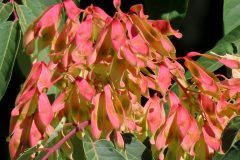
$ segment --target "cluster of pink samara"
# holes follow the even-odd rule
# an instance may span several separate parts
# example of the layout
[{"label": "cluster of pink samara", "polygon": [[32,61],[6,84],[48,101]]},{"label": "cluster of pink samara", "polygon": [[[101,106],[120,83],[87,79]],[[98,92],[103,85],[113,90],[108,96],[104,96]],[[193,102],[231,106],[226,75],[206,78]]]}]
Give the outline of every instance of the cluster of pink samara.
[{"label": "cluster of pink samara", "polygon": [[[72,0],[64,0],[63,3],[52,5],[30,25],[24,36],[24,46],[28,55],[36,51],[36,45],[39,52],[48,46],[49,52],[46,57],[48,62],[34,60],[33,67],[16,100],[16,105],[11,114],[10,139],[9,145],[11,156],[14,160],[27,148],[34,146],[40,141],[49,137],[62,117],[66,117],[68,124],[77,124],[87,121],[91,123],[85,128],[91,135],[93,140],[104,139],[110,139],[110,134],[114,135],[115,142],[120,147],[124,148],[122,133],[131,133],[141,140],[149,136],[153,154],[159,155],[159,159],[168,159],[172,153],[177,153],[177,159],[183,159],[189,157],[207,159],[212,156],[215,151],[221,151],[221,133],[231,118],[238,114],[240,110],[240,80],[216,76],[191,59],[192,56],[204,56],[193,51],[184,57],[176,57],[176,51],[168,36],[182,37],[181,33],[172,29],[169,22],[164,20],[150,20],[144,13],[142,5],[133,5],[127,14],[120,10],[121,0],[114,0],[116,12],[112,18],[100,8],[92,5],[84,9],[78,8]],[[207,55],[207,57],[220,62],[231,68],[240,68],[239,62],[215,55]],[[53,86],[60,91],[50,103],[48,92]],[[186,80],[184,67],[177,60],[184,61],[184,66],[189,70],[193,78],[190,80]],[[178,93],[171,91],[170,87],[175,81],[178,86]],[[68,18],[64,20],[64,10]],[[146,103],[141,102],[145,96]]]}]

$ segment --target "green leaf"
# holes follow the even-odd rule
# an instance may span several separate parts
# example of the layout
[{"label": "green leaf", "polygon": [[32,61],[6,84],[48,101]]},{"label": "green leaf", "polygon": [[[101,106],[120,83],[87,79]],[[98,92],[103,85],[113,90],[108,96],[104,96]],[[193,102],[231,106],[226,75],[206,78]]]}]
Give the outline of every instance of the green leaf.
[{"label": "green leaf", "polygon": [[233,149],[231,149],[225,154],[215,154],[215,157],[214,155],[213,160],[239,160],[240,154],[240,149],[239,148],[237,149],[231,148]]},{"label": "green leaf", "polygon": [[[60,132],[63,130],[65,122],[66,122],[66,118],[64,117],[63,117],[57,126],[54,131],[50,136],[46,142],[43,142],[43,146],[46,148],[53,146],[56,142],[56,140]],[[36,160],[41,160],[44,156],[46,153],[47,152],[43,151],[42,152],[41,151],[35,159]]]},{"label": "green leaf", "polygon": [[78,160],[86,160],[85,156],[83,156],[84,154],[83,143],[81,139],[79,139],[76,135],[71,138],[71,142],[73,146],[73,159]]},{"label": "green leaf", "polygon": [[[56,154],[54,154],[51,156],[50,156],[49,160],[69,160],[69,159],[65,154],[62,149],[58,149],[56,152]],[[50,159],[51,158],[53,159]]]},{"label": "green leaf", "polygon": [[27,0],[23,0],[23,4],[25,5],[15,5],[17,13],[19,18],[19,22],[21,26],[22,32],[24,33],[28,27],[35,18],[39,16],[50,6],[54,4],[59,3],[62,1],[60,0],[43,0],[39,1]]},{"label": "green leaf", "polygon": [[21,5],[15,4],[15,9],[16,7],[17,14],[19,18],[19,22],[23,33],[25,32],[28,27],[33,21],[35,19],[42,14],[44,10],[45,10],[50,6],[54,4],[62,2],[59,0],[43,0],[39,1],[27,0],[23,0],[23,4],[25,5]]},{"label": "green leaf", "polygon": [[189,0],[144,0],[144,5],[145,3],[147,13],[150,17],[152,19],[161,19],[170,20],[172,25],[174,26],[174,28],[178,27],[182,19],[185,17],[188,5]]},{"label": "green leaf", "polygon": [[240,116],[235,116],[237,117],[232,118],[228,124],[225,128],[222,134],[221,140],[222,142],[222,148],[225,153],[226,154],[215,154],[214,159],[215,160],[239,160],[240,154]]},{"label": "green leaf", "polygon": [[25,53],[22,45],[20,45],[20,49],[21,53],[20,51],[19,54],[17,56],[17,64],[19,69],[25,77],[25,79],[28,75],[32,67],[32,64],[30,56],[26,54]]},{"label": "green leaf", "polygon": [[240,149],[232,149],[224,155],[221,159],[222,160],[239,160],[240,154]]},{"label": "green leaf", "polygon": [[25,160],[30,159],[30,158],[33,153],[36,153],[39,147],[39,145],[35,146],[31,148],[29,148],[22,153],[18,158],[17,160]]},{"label": "green leaf", "polygon": [[50,60],[49,56],[48,58],[48,53],[50,53],[50,46],[48,46],[40,50],[38,48],[38,38],[35,42],[34,47],[34,51],[31,55],[31,58],[32,62],[35,61],[45,61],[43,62],[48,63]]},{"label": "green leaf", "polygon": [[170,108],[168,103],[163,103],[164,111],[165,111],[165,115],[168,115]]},{"label": "green leaf", "polygon": [[44,146],[48,147],[50,144],[58,135],[63,129],[64,125],[66,121],[66,119],[67,118],[63,117],[55,129],[53,133],[52,133],[48,139],[44,144]]},{"label": "green leaf", "polygon": [[9,2],[5,4],[4,3],[0,3],[0,23],[5,22],[9,17],[12,13],[13,11],[13,4],[10,2]]},{"label": "green leaf", "polygon": [[83,146],[85,154],[87,160],[121,160],[125,160],[125,159],[121,154],[121,153],[117,151],[112,143],[112,142],[105,140],[99,140],[95,142],[86,134],[83,139]]},{"label": "green leaf", "polygon": [[233,30],[225,36],[217,43],[213,49],[211,49],[211,51],[216,52],[218,54],[222,54],[229,53],[227,54],[239,53],[240,51],[240,26],[239,26]]},{"label": "green leaf", "polygon": [[[220,55],[228,54],[232,54],[239,53],[240,51],[240,26],[238,27],[225,36],[216,44],[214,48],[209,51],[208,52],[208,53],[212,52],[216,53]],[[212,60],[202,57],[201,57],[196,61],[198,62],[209,71],[212,72],[216,71],[218,69],[223,66],[222,64],[217,61]]]},{"label": "green leaf", "polygon": [[21,36],[20,32],[18,28],[17,22],[13,22],[10,21],[0,24],[0,49],[0,95],[0,100],[1,100],[7,88],[11,77],[14,64],[18,51],[19,53],[19,48],[21,40]]},{"label": "green leaf", "polygon": [[221,160],[222,159],[224,155],[217,152],[214,154],[213,160]]},{"label": "green leaf", "polygon": [[62,2],[60,1],[62,0],[39,0],[41,1],[37,0],[22,0],[24,5],[30,9],[31,9],[32,12],[35,17],[39,16],[41,13],[51,5],[58,3]]},{"label": "green leaf", "polygon": [[61,91],[59,88],[54,85],[47,91],[47,93],[48,97],[51,103],[55,102],[54,101],[57,97]]},{"label": "green leaf", "polygon": [[224,31],[225,35],[229,33],[231,31],[238,26],[240,26],[240,1],[238,0],[224,0],[224,10],[223,14],[224,26]]},{"label": "green leaf", "polygon": [[29,8],[23,5],[19,5],[15,4],[16,11],[19,18],[19,23],[21,27],[22,33],[26,33],[25,32],[30,24],[31,24],[36,17],[32,12],[33,11]]},{"label": "green leaf", "polygon": [[81,0],[74,0],[74,2],[78,5],[80,5]]},{"label": "green leaf", "polygon": [[[19,19],[19,23],[21,28],[22,33],[24,34],[28,27],[36,17],[33,14],[31,10],[27,7],[23,5],[19,5],[15,3],[15,6],[17,14]],[[32,65],[31,59],[29,55],[28,55],[23,52],[17,56],[17,63],[19,68],[24,76],[27,77],[31,69]]]},{"label": "green leaf", "polygon": [[[49,6],[56,3],[61,2],[57,0],[53,0],[45,1],[47,0],[41,1],[33,1],[25,0],[22,2],[26,5],[21,5],[15,4],[16,11],[19,18],[19,25],[20,23],[22,33],[24,34],[30,24]],[[31,57],[23,53],[22,55],[17,57],[18,65],[20,69],[25,76],[27,76],[31,68],[32,61],[36,58],[38,60],[44,60],[44,62],[48,61],[50,59],[46,57],[47,52],[48,54],[49,48],[46,48],[40,52],[38,49],[33,53],[38,53],[30,55],[35,58],[29,58]],[[33,4],[38,5],[37,9],[36,11],[36,6]]]},{"label": "green leaf", "polygon": [[222,139],[222,148],[225,153],[227,151],[231,148],[229,147],[233,147],[236,142],[239,141],[240,141],[240,116],[237,116],[230,120],[230,121],[226,127],[225,128],[222,134],[221,141]]},{"label": "green leaf", "polygon": [[38,48],[38,41],[39,39],[37,38],[34,43],[34,52],[28,57],[30,57],[30,61],[33,63],[35,61],[42,61],[46,63],[47,64],[50,60],[49,56],[48,55],[50,52],[50,46],[48,46],[40,50]]},{"label": "green leaf", "polygon": [[[177,156],[177,154],[175,154],[176,152],[180,154],[178,155],[181,155],[181,152],[183,155],[182,151],[178,148],[180,148],[180,144],[177,138],[175,138],[169,143],[166,155],[166,157],[165,157],[167,160],[178,159]],[[186,155],[184,158],[184,160],[188,160],[189,159]]]},{"label": "green leaf", "polygon": [[124,134],[123,137],[125,144],[125,148],[120,152],[124,155],[125,159],[130,160],[137,160],[146,159],[150,160],[153,159],[151,152],[152,151],[149,151],[147,147],[135,137],[131,134]]}]

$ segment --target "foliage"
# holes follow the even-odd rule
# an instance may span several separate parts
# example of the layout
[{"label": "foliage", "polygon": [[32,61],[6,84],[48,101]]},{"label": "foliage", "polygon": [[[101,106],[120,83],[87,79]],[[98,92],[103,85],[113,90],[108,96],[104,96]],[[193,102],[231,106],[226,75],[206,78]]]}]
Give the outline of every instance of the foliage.
[{"label": "foliage", "polygon": [[224,18],[223,16],[224,24],[224,33],[227,34],[235,28],[239,26],[240,25],[240,21],[238,17],[239,17],[240,14],[239,11],[240,6],[239,1],[235,0],[224,0],[224,10],[223,14]]},{"label": "foliage", "polygon": [[150,17],[154,19],[163,19],[171,21],[171,25],[175,26],[174,27],[174,28],[178,28],[181,24],[181,22],[184,18],[186,14],[189,0],[167,0],[169,1],[161,0],[157,0],[159,1],[153,0],[144,0],[144,4],[146,5],[147,12],[148,12]]},{"label": "foliage", "polygon": [[[124,13],[121,9],[121,0],[112,1],[117,11],[112,18],[100,8],[92,5],[84,9],[78,8],[74,1],[66,0],[62,2],[57,0],[41,1],[23,0],[22,6],[14,2],[0,3],[2,10],[0,10],[0,40],[5,43],[0,44],[0,83],[0,98],[3,96],[9,82],[14,62],[19,52],[24,52],[30,56],[29,61],[33,64],[31,70],[18,95],[11,116],[9,150],[12,159],[122,159],[211,159],[215,154],[215,159],[227,159],[236,157],[239,153],[239,115],[240,97],[240,80],[236,78],[228,78],[222,75],[215,75],[214,72],[222,65],[237,71],[240,67],[240,63],[235,54],[239,52],[239,26],[234,29],[227,24],[228,18],[225,19],[225,35],[208,54],[192,52],[183,57],[177,56],[175,48],[169,38],[173,36],[181,38],[181,33],[171,27],[169,20],[174,20],[184,18],[188,0],[179,6],[177,1],[170,1],[168,10],[162,9],[157,16],[155,10],[150,10],[155,4],[145,0],[150,14],[168,20],[151,20],[145,15],[141,4],[132,6],[128,12]],[[225,17],[229,15],[230,0],[226,0],[225,7]],[[7,21],[12,13],[15,17],[15,21]],[[28,69],[24,68],[24,63],[21,70],[27,75]],[[193,57],[201,57],[196,62]],[[24,51],[19,43],[23,43]],[[146,103],[141,102],[144,97]],[[20,33],[24,33],[23,39]],[[229,54],[233,54],[230,59]]]}]

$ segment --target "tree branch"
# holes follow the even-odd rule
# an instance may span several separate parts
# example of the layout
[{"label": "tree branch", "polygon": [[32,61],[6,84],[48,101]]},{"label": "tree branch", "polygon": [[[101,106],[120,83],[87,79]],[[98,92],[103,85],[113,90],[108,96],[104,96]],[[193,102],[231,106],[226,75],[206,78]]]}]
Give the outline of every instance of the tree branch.
[{"label": "tree branch", "polygon": [[48,151],[46,155],[44,156],[42,160],[47,160],[49,157],[50,156],[57,150],[69,139],[73,136],[79,131],[82,131],[88,124],[89,126],[89,121],[84,121],[83,123],[79,124],[70,132],[62,139],[52,147],[48,149]]}]

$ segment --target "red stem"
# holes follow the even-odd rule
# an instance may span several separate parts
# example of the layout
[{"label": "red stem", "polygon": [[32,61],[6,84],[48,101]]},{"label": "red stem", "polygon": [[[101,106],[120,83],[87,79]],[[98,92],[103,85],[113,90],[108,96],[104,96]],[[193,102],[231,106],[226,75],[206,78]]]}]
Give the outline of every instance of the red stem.
[{"label": "red stem", "polygon": [[49,157],[50,156],[57,150],[69,139],[73,136],[79,131],[82,131],[89,123],[89,121],[84,121],[83,123],[79,124],[70,132],[62,139],[52,147],[48,149],[48,151],[46,155],[44,156],[42,160],[47,160]]},{"label": "red stem", "polygon": [[[15,21],[18,20],[18,17],[15,9],[13,10],[14,18],[15,18]],[[10,2],[12,2],[13,4],[16,3],[15,0],[10,0]],[[14,8],[15,8],[15,7]]]}]

